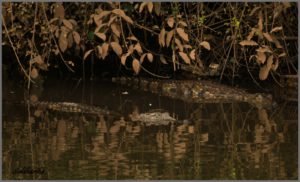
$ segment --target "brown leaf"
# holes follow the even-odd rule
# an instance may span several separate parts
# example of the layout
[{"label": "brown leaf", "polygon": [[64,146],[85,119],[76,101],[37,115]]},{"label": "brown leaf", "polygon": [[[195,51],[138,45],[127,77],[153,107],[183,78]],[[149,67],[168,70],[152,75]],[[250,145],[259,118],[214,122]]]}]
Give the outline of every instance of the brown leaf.
[{"label": "brown leaf", "polygon": [[180,40],[176,38],[175,37],[175,42],[178,48],[181,52],[183,51],[183,47]]},{"label": "brown leaf", "polygon": [[[103,19],[103,17],[105,17],[111,13],[111,11],[103,11],[100,13],[99,14],[97,18],[99,19]],[[95,16],[96,16],[96,15],[95,14]]]},{"label": "brown leaf", "polygon": [[119,26],[115,23],[113,23],[112,25],[111,23],[111,28],[113,33],[116,35],[118,36],[116,37],[120,37],[121,32],[120,31],[120,27],[117,27]]},{"label": "brown leaf", "polygon": [[99,32],[95,33],[95,35],[104,41],[106,40],[106,35],[104,33],[100,33]]},{"label": "brown leaf", "polygon": [[136,59],[134,59],[132,63],[132,66],[135,73],[138,74],[140,70],[140,64],[138,60]]},{"label": "brown leaf", "polygon": [[165,45],[165,36],[166,32],[164,28],[162,28],[159,35],[159,43],[163,48]]},{"label": "brown leaf", "polygon": [[255,50],[258,52],[265,52],[272,53],[272,52],[268,46],[261,46],[263,47],[259,47],[259,48]]},{"label": "brown leaf", "polygon": [[276,71],[279,65],[279,60],[277,58],[275,61],[275,64],[272,64],[271,69],[274,71]]},{"label": "brown leaf", "polygon": [[71,30],[73,29],[73,26],[71,22],[65,19],[62,20],[64,21],[62,21],[65,26]]},{"label": "brown leaf", "polygon": [[249,15],[250,16],[251,16],[259,9],[260,9],[259,5],[258,7],[253,8]]},{"label": "brown leaf", "polygon": [[272,54],[271,57],[270,55],[267,61],[267,64],[260,68],[259,76],[260,80],[265,80],[267,78],[271,68],[272,68],[273,58]]},{"label": "brown leaf", "polygon": [[39,74],[37,69],[36,68],[32,68],[31,72],[30,73],[31,78],[36,79],[37,78]]},{"label": "brown leaf", "polygon": [[201,47],[202,45],[205,49],[210,50],[210,44],[206,41],[202,41],[200,44]]},{"label": "brown leaf", "polygon": [[177,28],[176,30],[179,35],[183,40],[188,41],[189,41],[188,36],[189,35],[184,32],[184,29],[180,28]]},{"label": "brown leaf", "polygon": [[68,47],[67,33],[61,32],[61,34],[59,36],[59,46],[62,52],[66,52],[65,51]]},{"label": "brown leaf", "polygon": [[114,9],[112,12],[115,14],[119,15],[121,17],[127,22],[131,24],[133,24],[133,20],[125,14],[123,10],[119,9]]},{"label": "brown leaf", "polygon": [[111,16],[107,24],[109,27],[114,21],[115,23],[115,21],[118,16]]},{"label": "brown leaf", "polygon": [[284,52],[279,55],[277,56],[280,57],[285,57],[286,55],[286,53]]},{"label": "brown leaf", "polygon": [[102,47],[102,58],[104,61],[105,58],[108,54],[109,44],[105,42],[106,43],[103,43],[101,47]]},{"label": "brown leaf", "polygon": [[103,53],[102,52],[102,47],[98,45],[97,48],[98,57],[101,58]]},{"label": "brown leaf", "polygon": [[257,46],[258,45],[255,41],[249,40],[244,40],[239,43],[241,46]]},{"label": "brown leaf", "polygon": [[67,37],[68,41],[68,48],[71,48],[73,44],[74,40],[73,42],[73,37],[71,33],[69,33]]},{"label": "brown leaf", "polygon": [[127,57],[128,57],[128,52],[127,54],[123,54],[121,57],[121,64],[125,66]]},{"label": "brown leaf", "polygon": [[90,49],[92,50],[87,50],[89,51],[85,52],[83,59],[84,60],[90,55],[93,50],[94,52],[94,49]]},{"label": "brown leaf", "polygon": [[272,55],[268,57],[267,63],[267,67],[270,68],[271,68],[271,67],[273,63],[273,57],[275,56]]},{"label": "brown leaf", "polygon": [[187,27],[187,23],[181,20],[178,22],[178,24],[184,26],[182,27]]},{"label": "brown leaf", "polygon": [[193,49],[190,53],[189,55],[192,60],[195,60],[195,51],[197,50]]},{"label": "brown leaf", "polygon": [[128,49],[128,53],[131,54],[133,53],[134,49],[134,45],[131,44]]},{"label": "brown leaf", "polygon": [[119,43],[115,42],[111,42],[110,44],[115,53],[119,56],[121,56],[122,52],[122,48]]},{"label": "brown leaf", "polygon": [[72,32],[75,43],[78,45],[80,44],[80,38],[81,40],[79,33],[75,31]]},{"label": "brown leaf", "polygon": [[282,26],[278,26],[280,27],[276,27],[272,29],[270,33],[276,32],[282,30]]},{"label": "brown leaf", "polygon": [[138,41],[138,39],[134,36],[130,36],[126,38],[129,40]]},{"label": "brown leaf", "polygon": [[137,43],[134,47],[135,50],[140,54],[144,53],[143,52],[142,48],[140,44],[141,43]]},{"label": "brown leaf", "polygon": [[169,27],[173,28],[175,21],[173,17],[169,17],[167,20],[167,25],[168,23]]},{"label": "brown leaf", "polygon": [[61,3],[57,3],[55,4],[54,13],[54,17],[56,18],[63,19],[65,15],[65,11],[63,5]]},{"label": "brown leaf", "polygon": [[260,10],[259,13],[259,19],[258,24],[258,28],[261,32],[263,29],[263,17],[262,10]]},{"label": "brown leaf", "polygon": [[253,37],[256,31],[256,29],[254,28],[252,28],[251,31],[247,37],[247,40],[251,40]]},{"label": "brown leaf", "polygon": [[153,9],[153,3],[152,2],[148,2],[147,5],[148,11],[151,13]]},{"label": "brown leaf", "polygon": [[266,56],[264,52],[260,52],[258,51],[256,56],[257,60],[260,64],[264,64],[266,60]]},{"label": "brown leaf", "polygon": [[183,45],[183,47],[187,49],[192,49],[192,46],[188,44]]},{"label": "brown leaf", "polygon": [[150,53],[148,53],[147,55],[147,59],[150,60],[148,61],[152,63],[153,61],[153,55]]},{"label": "brown leaf", "polygon": [[159,16],[160,16],[161,10],[161,2],[154,2],[154,10],[156,15]]},{"label": "brown leaf", "polygon": [[142,64],[144,60],[144,59],[147,54],[146,53],[144,54],[140,57],[140,63]]},{"label": "brown leaf", "polygon": [[263,33],[263,36],[270,42],[274,42],[270,34],[268,33]]},{"label": "brown leaf", "polygon": [[[100,31],[102,27],[107,26],[107,23],[104,23],[98,26],[97,27],[94,32],[95,33],[99,32]],[[103,30],[102,32],[104,32]]]},{"label": "brown leaf", "polygon": [[148,3],[146,2],[142,2],[139,8],[139,13],[141,13],[146,5]]},{"label": "brown leaf", "polygon": [[174,32],[172,29],[171,31],[167,33],[166,42],[166,46],[169,47],[171,40],[173,36]]},{"label": "brown leaf", "polygon": [[164,56],[162,55],[160,55],[160,61],[164,64],[168,64]]},{"label": "brown leaf", "polygon": [[40,65],[44,63],[44,61],[42,57],[42,56],[39,55],[37,56],[33,59],[33,63],[36,63]]},{"label": "brown leaf", "polygon": [[190,60],[186,53],[182,52],[179,52],[179,54],[184,61],[185,63],[190,64]]}]

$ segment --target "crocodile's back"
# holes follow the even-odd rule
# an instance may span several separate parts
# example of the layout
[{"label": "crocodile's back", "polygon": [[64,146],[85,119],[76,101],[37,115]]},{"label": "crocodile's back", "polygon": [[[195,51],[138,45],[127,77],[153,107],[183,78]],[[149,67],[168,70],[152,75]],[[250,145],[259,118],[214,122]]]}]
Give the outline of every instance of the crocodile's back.
[{"label": "crocodile's back", "polygon": [[260,94],[253,94],[249,93],[242,89],[234,88],[214,82],[210,81],[182,80],[161,80],[149,79],[133,77],[116,77],[111,81],[125,85],[130,86],[134,88],[140,89],[144,91],[148,91],[152,93],[156,93],[165,96],[190,102],[210,102],[215,103],[220,101],[227,102],[238,101],[264,105],[272,103],[272,98],[270,95]]}]

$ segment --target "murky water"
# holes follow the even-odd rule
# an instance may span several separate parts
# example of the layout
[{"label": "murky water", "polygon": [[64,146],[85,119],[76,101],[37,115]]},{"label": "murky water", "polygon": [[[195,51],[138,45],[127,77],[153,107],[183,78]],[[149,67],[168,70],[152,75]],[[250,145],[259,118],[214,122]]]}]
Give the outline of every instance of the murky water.
[{"label": "murky water", "polygon": [[30,97],[33,103],[36,99],[42,101],[79,103],[105,109],[122,115],[93,114],[76,112],[60,112],[52,108],[34,106],[24,100],[28,99],[21,86],[10,83],[4,83],[3,98],[3,179],[10,179],[298,179],[298,114],[297,103],[283,103],[273,110],[259,109],[244,103],[227,103],[193,104],[167,98],[152,94],[107,83],[87,83],[83,85],[68,81],[47,82],[43,90],[34,88],[33,92],[36,97]]}]

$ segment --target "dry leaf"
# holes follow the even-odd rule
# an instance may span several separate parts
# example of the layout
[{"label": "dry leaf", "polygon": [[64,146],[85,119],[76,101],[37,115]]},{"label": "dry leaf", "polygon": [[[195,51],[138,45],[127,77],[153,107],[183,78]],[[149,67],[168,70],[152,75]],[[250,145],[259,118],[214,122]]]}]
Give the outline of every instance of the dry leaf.
[{"label": "dry leaf", "polygon": [[140,64],[138,60],[136,59],[134,59],[132,63],[132,66],[135,73],[138,74],[140,70]]},{"label": "dry leaf", "polygon": [[166,42],[166,46],[169,47],[171,41],[173,36],[174,32],[172,29],[171,31],[167,33]]},{"label": "dry leaf", "polygon": [[169,17],[167,21],[167,23],[169,26],[169,27],[173,28],[175,21],[173,17]]},{"label": "dry leaf", "polygon": [[130,36],[126,38],[129,40],[138,41],[138,39],[134,36]]},{"label": "dry leaf", "polygon": [[119,56],[121,56],[122,52],[122,48],[119,43],[115,42],[111,42],[110,44],[115,53]]},{"label": "dry leaf", "polygon": [[251,40],[253,37],[256,31],[256,29],[254,28],[252,28],[251,31],[247,37],[247,40]]},{"label": "dry leaf", "polygon": [[186,27],[187,25],[187,23],[181,20],[178,22],[178,24],[183,26]]},{"label": "dry leaf", "polygon": [[79,33],[75,31],[72,32],[75,43],[78,45],[80,44],[80,38],[81,40]]},{"label": "dry leaf", "polygon": [[188,36],[189,35],[184,32],[184,29],[180,28],[175,29],[177,30],[177,32],[182,39],[186,41],[189,41]]},{"label": "dry leaf", "polygon": [[69,33],[67,37],[68,41],[68,48],[71,48],[73,44],[74,40],[73,42],[73,37],[71,33]]},{"label": "dry leaf", "polygon": [[127,54],[123,54],[121,57],[121,64],[125,66],[127,57],[128,57],[128,52]]},{"label": "dry leaf", "polygon": [[141,47],[140,43],[137,43],[134,47],[135,50],[140,54],[144,53],[143,52],[142,48]]},{"label": "dry leaf", "polygon": [[263,29],[263,17],[262,10],[260,10],[259,15],[258,28],[261,32]]},{"label": "dry leaf", "polygon": [[276,27],[272,29],[270,33],[276,32],[282,30],[282,26],[278,27]]},{"label": "dry leaf", "polygon": [[154,10],[157,16],[160,16],[161,8],[161,2],[154,2]]},{"label": "dry leaf", "polygon": [[120,29],[116,23],[112,23],[114,24],[111,24],[111,28],[113,33],[116,35],[118,36],[116,37],[120,37],[121,31],[120,33]]},{"label": "dry leaf", "polygon": [[200,44],[201,47],[202,45],[205,49],[210,50],[210,44],[206,41],[202,41]]},{"label": "dry leaf", "polygon": [[54,17],[56,18],[63,19],[65,15],[65,11],[63,5],[59,3],[56,3],[54,11]]},{"label": "dry leaf", "polygon": [[149,62],[153,62],[153,55],[150,53],[147,54],[147,60],[148,58]]},{"label": "dry leaf", "polygon": [[109,44],[105,42],[106,43],[103,43],[101,47],[102,47],[102,55],[101,56],[104,61],[105,58],[108,54]]},{"label": "dry leaf", "polygon": [[256,56],[257,60],[257,62],[258,60],[260,64],[264,64],[266,60],[266,56],[264,52],[260,52],[258,51]]},{"label": "dry leaf", "polygon": [[153,7],[153,3],[152,2],[148,2],[147,5],[148,10],[151,14],[152,13]]},{"label": "dry leaf", "polygon": [[71,22],[65,19],[62,20],[64,21],[62,21],[65,26],[71,30],[73,29],[73,26]]},{"label": "dry leaf", "polygon": [[179,54],[184,61],[185,63],[190,64],[190,60],[186,53],[182,52],[179,52]]},{"label": "dry leaf", "polygon": [[259,8],[260,10],[260,7],[257,7],[253,8],[249,15],[250,16],[252,16]]},{"label": "dry leaf", "polygon": [[140,57],[140,63],[142,64],[144,60],[144,59],[147,54],[146,53],[144,54]]},{"label": "dry leaf", "polygon": [[270,34],[268,33],[263,33],[263,36],[270,42],[274,42]]},{"label": "dry leaf", "polygon": [[61,32],[61,34],[59,36],[59,46],[62,52],[66,52],[65,51],[68,47],[67,33]]},{"label": "dry leaf", "polygon": [[241,46],[257,46],[258,45],[255,41],[249,40],[244,40],[239,43]]},{"label": "dry leaf", "polygon": [[132,54],[134,50],[134,46],[131,44],[128,49],[128,53],[131,54]]},{"label": "dry leaf", "polygon": [[192,49],[192,46],[188,44],[183,45],[183,47],[187,49]]},{"label": "dry leaf", "polygon": [[193,49],[190,53],[189,55],[192,60],[195,60],[195,51],[197,50]]},{"label": "dry leaf", "polygon": [[37,78],[39,74],[36,68],[33,68],[30,73],[31,78],[36,79]]},{"label": "dry leaf", "polygon": [[[110,11],[103,11],[97,16],[100,20],[101,19],[106,16],[110,14],[112,12]],[[95,16],[96,16],[96,15],[95,14]]]},{"label": "dry leaf", "polygon": [[284,52],[279,55],[278,56],[278,57],[282,57],[286,56],[286,53]]},{"label": "dry leaf", "polygon": [[162,55],[160,55],[160,61],[164,64],[168,64],[164,56]]},{"label": "dry leaf", "polygon": [[264,46],[263,47],[259,47],[259,48],[255,50],[258,52],[267,52],[272,53],[272,52],[268,46]]},{"label": "dry leaf", "polygon": [[268,57],[267,64],[262,67],[261,68],[259,74],[260,81],[261,80],[265,80],[267,78],[270,71],[272,67],[273,61],[273,55],[272,55]]},{"label": "dry leaf", "polygon": [[106,40],[106,35],[104,33],[100,33],[99,32],[95,33],[95,35],[104,41]]},{"label": "dry leaf", "polygon": [[272,64],[271,69],[274,71],[276,71],[279,65],[279,60],[277,58],[275,61],[275,64]]},{"label": "dry leaf", "polygon": [[98,45],[97,47],[98,57],[101,58],[103,53],[102,52],[102,47]]},{"label": "dry leaf", "polygon": [[165,45],[165,36],[166,32],[164,28],[162,28],[160,33],[159,36],[159,43],[163,48]]},{"label": "dry leaf", "polygon": [[119,9],[114,9],[112,12],[115,14],[119,15],[121,17],[127,22],[131,24],[133,24],[133,20],[125,14],[123,10]]},{"label": "dry leaf", "polygon": [[111,16],[107,24],[109,27],[114,21],[115,23],[115,19],[116,20],[118,16]]},{"label": "dry leaf", "polygon": [[176,38],[175,37],[175,42],[177,46],[181,52],[183,51],[183,47],[180,40]]},{"label": "dry leaf", "polygon": [[33,63],[36,63],[40,65],[44,63],[42,56],[39,55],[37,56],[33,59]]},{"label": "dry leaf", "polygon": [[[97,27],[94,32],[95,33],[99,32],[102,27],[107,26],[107,23],[104,23],[98,26]],[[103,31],[102,30],[102,32],[103,32]]]},{"label": "dry leaf", "polygon": [[86,52],[85,53],[83,59],[84,60],[90,55],[93,50],[94,52],[94,49],[92,49]]},{"label": "dry leaf", "polygon": [[141,13],[146,5],[147,5],[147,2],[142,2],[139,8],[139,13]]}]

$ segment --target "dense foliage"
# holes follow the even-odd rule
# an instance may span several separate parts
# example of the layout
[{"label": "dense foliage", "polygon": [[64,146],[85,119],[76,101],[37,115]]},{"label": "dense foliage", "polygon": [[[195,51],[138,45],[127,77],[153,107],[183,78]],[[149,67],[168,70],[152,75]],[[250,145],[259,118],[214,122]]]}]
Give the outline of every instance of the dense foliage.
[{"label": "dense foliage", "polygon": [[150,74],[155,75],[143,66],[145,61],[170,67],[174,70],[181,69],[197,75],[203,75],[210,70],[215,70],[219,75],[221,80],[225,76],[232,79],[246,72],[250,74],[254,81],[258,79],[263,80],[267,79],[269,75],[292,74],[297,73],[297,66],[298,46],[297,41],[298,29],[297,25],[298,17],[297,3],[286,2],[262,3],[227,3],[223,2],[213,3],[195,2],[191,3],[185,2],[136,2],[132,3],[122,2],[83,3],[85,2],[61,3],[21,2],[23,3],[3,3],[2,20],[3,44],[11,47],[23,74],[27,80],[38,79],[40,71],[47,71],[49,67],[54,66],[52,57],[57,57],[72,72],[80,63],[75,60],[70,60],[68,55],[78,55],[82,60],[89,61],[92,56],[96,56],[101,60],[111,60],[112,55],[117,57],[125,69],[132,69],[133,73],[138,74],[141,69]]}]

